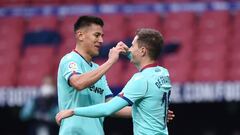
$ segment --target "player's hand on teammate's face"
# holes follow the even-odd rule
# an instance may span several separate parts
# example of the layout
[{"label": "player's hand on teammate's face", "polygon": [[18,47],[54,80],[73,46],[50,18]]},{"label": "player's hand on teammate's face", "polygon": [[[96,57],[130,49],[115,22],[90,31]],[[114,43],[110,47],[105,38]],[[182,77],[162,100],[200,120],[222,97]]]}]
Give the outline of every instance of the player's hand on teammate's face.
[{"label": "player's hand on teammate's face", "polygon": [[175,115],[173,111],[169,110],[168,109],[167,120],[168,122],[174,119]]},{"label": "player's hand on teammate's face", "polygon": [[114,63],[118,60],[120,52],[121,53],[126,53],[128,49],[126,47],[128,46],[124,46],[126,45],[122,42],[120,42],[115,46],[117,47],[112,47],[114,48],[110,49],[109,54],[108,56],[110,61]]},{"label": "player's hand on teammate's face", "polygon": [[116,45],[116,48],[120,48],[118,49],[122,50],[121,53],[126,53],[127,52],[129,48],[126,44],[121,41],[117,43],[119,44]]},{"label": "player's hand on teammate's face", "polygon": [[60,111],[56,116],[55,119],[58,125],[60,125],[62,119],[69,117],[73,115],[73,110],[71,109],[67,110]]}]

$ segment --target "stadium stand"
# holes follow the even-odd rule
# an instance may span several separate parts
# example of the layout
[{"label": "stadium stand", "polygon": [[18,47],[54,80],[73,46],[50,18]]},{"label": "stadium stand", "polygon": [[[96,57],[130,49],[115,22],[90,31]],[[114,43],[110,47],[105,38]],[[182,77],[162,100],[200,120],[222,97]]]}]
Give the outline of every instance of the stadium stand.
[{"label": "stadium stand", "polygon": [[[109,86],[112,87],[118,87],[122,86],[121,84],[123,76],[125,72],[125,71],[129,70],[125,68],[125,62],[123,60],[119,60],[118,62],[114,64],[112,68],[107,72],[106,77],[108,81]],[[98,58],[97,60],[96,58],[96,63],[101,64],[102,64],[108,59],[102,58]]]},{"label": "stadium stand", "polygon": [[96,0],[62,0],[62,3],[70,5],[79,4],[91,4],[96,3]]},{"label": "stadium stand", "polygon": [[129,2],[129,0],[96,0],[96,3],[101,4],[124,4]]},{"label": "stadium stand", "polygon": [[54,6],[59,5],[60,5],[62,1],[63,0],[30,0],[30,4],[34,6],[39,6],[52,5],[56,5]]},{"label": "stadium stand", "polygon": [[115,45],[116,42],[121,41],[125,41],[127,38],[127,29],[121,29],[127,27],[126,19],[124,15],[122,14],[118,14],[114,13],[116,14],[104,14],[100,15],[104,21],[104,41],[103,45],[108,45],[112,46]]},{"label": "stadium stand", "polygon": [[[212,10],[201,12],[195,12],[189,11],[160,13],[154,12],[149,12],[125,13],[108,13],[96,14],[105,20],[104,33],[105,31],[104,44],[102,50],[102,54],[97,61],[102,61],[106,58],[108,50],[111,46],[115,45],[116,42],[121,40],[125,42],[129,45],[131,44],[130,40],[133,36],[135,30],[141,27],[151,27],[162,31],[165,39],[166,45],[174,43],[180,44],[180,48],[176,53],[172,53],[159,60],[161,64],[167,67],[172,75],[173,82],[179,82],[198,81],[203,80],[208,81],[237,80],[238,77],[232,77],[236,74],[229,72],[229,75],[216,76],[214,73],[210,73],[204,77],[199,75],[203,72],[207,72],[218,68],[215,72],[222,72],[228,69],[235,69],[240,60],[239,52],[240,48],[238,44],[240,39],[239,26],[240,15],[239,11],[231,14],[225,10],[213,11]],[[40,32],[52,32],[59,33],[61,38],[55,43],[56,49],[56,57],[47,57],[54,63],[52,67],[56,75],[57,66],[60,59],[65,53],[69,52],[73,49],[75,44],[73,30],[73,24],[79,15],[63,15],[58,16],[52,15],[47,15],[20,17],[1,17],[0,24],[0,36],[6,40],[0,40],[0,47],[1,57],[8,57],[10,61],[1,60],[1,69],[5,65],[16,67],[11,72],[20,71],[24,70],[23,66],[28,62],[24,61],[31,61],[25,53],[22,57],[21,52],[28,49],[28,47],[36,46],[36,48],[43,48],[52,46],[52,42],[45,43],[45,41],[32,42],[36,36],[43,37]],[[42,1],[28,0],[13,0],[20,5],[25,5],[30,4],[36,6],[64,4],[90,4],[94,3],[103,4],[117,4],[132,3],[145,4],[146,1],[124,0],[117,1],[101,0],[87,0],[83,1],[63,0],[46,0]],[[130,75],[137,70],[130,66],[126,66],[124,71],[127,75],[121,80],[127,80]],[[173,1],[175,0],[151,0],[146,3],[157,3],[162,2],[166,3],[179,2],[189,2],[189,0]],[[13,5],[12,1],[8,1],[2,0],[0,5]],[[115,87],[119,82],[119,87],[127,81],[120,82],[118,81],[109,83]],[[10,50],[15,53],[12,55],[5,53],[1,53]],[[203,65],[209,65],[207,69],[203,68]],[[215,63],[219,64],[217,67],[210,63]],[[142,6],[140,6],[135,10],[140,10]],[[125,63],[123,59],[120,63]],[[122,64],[117,64],[122,68]],[[107,75],[111,77],[116,75]],[[211,74],[213,74],[211,79]]]},{"label": "stadium stand", "polygon": [[136,14],[131,14],[127,15],[128,23],[129,21],[128,32],[128,37],[133,37],[135,35],[135,31],[139,28],[147,27],[154,28],[160,30],[161,30],[162,24],[161,18],[159,14],[155,13],[138,13]]},{"label": "stadium stand", "polygon": [[26,48],[24,52],[23,58],[21,59],[19,73],[18,80],[18,85],[23,86],[38,86],[40,85],[43,78],[44,77],[50,74],[51,74],[52,70],[54,49],[53,47],[49,47],[45,45],[41,45],[43,46],[35,46]]},{"label": "stadium stand", "polygon": [[27,23],[28,23],[27,26],[27,31],[39,31],[46,30],[53,31],[57,29],[58,23],[57,16],[35,16],[28,18]]},{"label": "stadium stand", "polygon": [[3,7],[17,6],[25,6],[30,5],[30,0],[1,0],[0,3],[0,7],[3,6],[1,7],[5,6]]}]

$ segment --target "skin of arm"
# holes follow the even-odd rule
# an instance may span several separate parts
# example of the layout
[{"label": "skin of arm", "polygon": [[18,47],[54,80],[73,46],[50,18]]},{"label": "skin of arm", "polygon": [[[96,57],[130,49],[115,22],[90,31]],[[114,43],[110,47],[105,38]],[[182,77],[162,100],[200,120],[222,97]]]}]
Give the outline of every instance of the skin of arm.
[{"label": "skin of arm", "polygon": [[105,117],[110,115],[118,111],[128,105],[128,102],[123,99],[119,97],[114,97],[113,99],[108,102],[95,105],[86,107],[80,107],[73,109],[64,110],[60,112],[56,115],[56,120],[59,125],[60,123],[60,121],[65,118],[69,117],[73,115],[89,117],[94,118],[101,117]]},{"label": "skin of arm", "polygon": [[[127,49],[125,46],[121,45],[122,43],[123,42],[119,42],[115,48],[114,46],[111,50],[110,48],[109,56],[108,60],[103,64],[96,69],[92,71],[85,73],[78,75],[80,74],[75,74],[71,76],[69,81],[71,85],[72,86],[78,90],[82,90],[90,86],[99,80],[111,67],[117,61],[119,57],[119,53],[125,53]],[[87,78],[89,79],[86,79]]]},{"label": "skin of arm", "polygon": [[[117,114],[117,113],[121,113],[122,110],[124,113],[119,116],[124,117],[129,117],[129,113],[131,112],[131,107],[127,107],[128,103],[126,101],[119,97],[115,97],[109,101],[108,102],[95,105],[86,107],[82,107],[78,108],[65,110],[61,111],[57,114],[55,118],[58,125],[60,125],[61,120],[65,118],[69,117],[73,115],[77,115],[89,117],[94,117],[92,118],[99,117],[105,117],[110,115],[114,113]],[[174,112],[170,110],[168,110],[168,122],[172,120],[175,116]],[[120,115],[115,115],[118,116]],[[126,112],[124,112],[125,110]]]},{"label": "skin of arm", "polygon": [[[128,106],[125,106],[125,107],[118,111],[119,112],[114,113],[113,117],[114,116],[122,118],[131,118],[132,116],[132,107]],[[112,98],[111,96],[110,98],[106,99],[106,102],[110,101]]]}]

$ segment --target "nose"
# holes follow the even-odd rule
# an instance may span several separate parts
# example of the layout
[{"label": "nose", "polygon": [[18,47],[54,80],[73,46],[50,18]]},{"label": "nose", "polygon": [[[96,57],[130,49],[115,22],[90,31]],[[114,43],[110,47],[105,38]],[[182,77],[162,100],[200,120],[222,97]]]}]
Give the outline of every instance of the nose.
[{"label": "nose", "polygon": [[100,36],[99,38],[99,42],[102,43],[103,43],[103,36]]}]

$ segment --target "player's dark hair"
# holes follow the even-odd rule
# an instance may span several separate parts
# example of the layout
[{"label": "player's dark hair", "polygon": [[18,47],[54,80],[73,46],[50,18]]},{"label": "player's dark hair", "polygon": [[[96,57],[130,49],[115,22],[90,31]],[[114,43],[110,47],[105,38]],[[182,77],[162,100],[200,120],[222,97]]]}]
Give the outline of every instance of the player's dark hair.
[{"label": "player's dark hair", "polygon": [[138,30],[137,30],[136,34],[138,37],[137,42],[140,48],[141,47],[145,47],[148,51],[149,56],[152,60],[156,60],[160,55],[162,51],[163,45],[164,43],[162,34],[158,31],[153,29],[147,28],[142,28]]},{"label": "player's dark hair", "polygon": [[80,16],[76,22],[75,21],[74,28],[74,32],[75,32],[79,29],[85,27],[87,27],[93,24],[100,25],[102,28],[104,25],[104,23],[102,19],[98,17],[94,16]]}]

